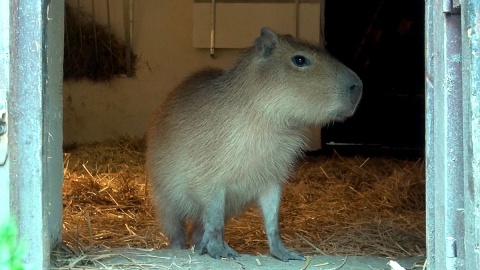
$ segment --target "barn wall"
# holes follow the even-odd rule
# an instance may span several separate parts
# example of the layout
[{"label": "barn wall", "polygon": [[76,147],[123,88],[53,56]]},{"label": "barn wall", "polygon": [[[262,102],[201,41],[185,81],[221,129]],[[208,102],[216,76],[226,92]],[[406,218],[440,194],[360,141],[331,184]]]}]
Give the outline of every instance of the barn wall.
[{"label": "barn wall", "polygon": [[[232,65],[240,53],[239,49],[215,49],[215,59],[210,58],[209,49],[194,49],[192,41],[194,0],[159,1],[149,0],[134,1],[133,51],[138,55],[136,74],[133,78],[121,77],[108,82],[96,83],[87,80],[75,81],[65,81],[64,86],[64,143],[99,141],[114,136],[126,134],[137,137],[143,137],[152,111],[183,78],[195,70],[207,66],[226,68]],[[113,29],[120,39],[124,38],[122,1],[110,1],[110,14]],[[106,1],[95,1],[96,21],[106,24]],[[91,1],[83,1],[69,0],[68,3],[75,7],[80,3],[86,12],[91,12]],[[243,28],[237,28],[235,35],[251,35],[242,32]],[[319,24],[311,26],[319,29]]]},{"label": "barn wall", "polygon": [[[193,1],[187,0],[175,1],[135,1],[134,8],[133,50],[139,57],[134,78],[123,77],[104,83],[95,83],[87,80],[77,81],[66,81],[64,85],[64,133],[65,143],[97,141],[117,135],[127,134],[140,137],[144,135],[149,116],[154,109],[174,86],[192,71],[204,66],[226,67],[232,63],[238,54],[238,50],[217,51],[218,56],[215,60],[211,59],[207,50],[195,50],[192,46],[192,15]],[[123,40],[122,1],[110,1],[112,25],[116,33]],[[98,20],[105,20],[105,13],[100,9],[100,5],[96,5],[96,16]],[[90,10],[89,1],[81,1],[86,12]],[[71,1],[74,7],[77,1]]]}]

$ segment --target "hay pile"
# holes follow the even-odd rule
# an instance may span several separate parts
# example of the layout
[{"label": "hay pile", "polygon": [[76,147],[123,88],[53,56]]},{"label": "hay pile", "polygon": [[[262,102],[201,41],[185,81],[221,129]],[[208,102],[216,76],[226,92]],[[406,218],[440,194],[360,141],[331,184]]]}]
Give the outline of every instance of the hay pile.
[{"label": "hay pile", "polygon": [[[400,257],[425,255],[425,188],[423,160],[412,161],[375,157],[343,157],[335,155],[331,157],[307,157],[299,162],[298,168],[285,188],[282,202],[281,221],[282,235],[287,246],[301,251],[305,254],[338,254]],[[84,145],[65,150],[65,181],[63,189],[64,202],[63,223],[63,237],[65,244],[73,250],[84,250],[97,246],[114,247],[165,248],[168,244],[155,222],[153,207],[148,197],[144,172],[144,143],[140,140],[123,138],[90,145]],[[252,254],[269,252],[261,218],[258,210],[252,209],[230,221],[226,229],[226,240],[239,252]]]},{"label": "hay pile", "polygon": [[[118,75],[125,74],[130,70],[129,76],[134,74],[136,57],[124,41],[119,40],[112,32],[108,26],[101,25],[96,23],[91,15],[84,12],[79,8],[73,8],[66,4],[65,7],[65,24],[64,47],[64,62],[63,66],[64,80],[87,78],[94,81],[107,81]],[[131,63],[129,68],[127,59],[130,59]]]}]

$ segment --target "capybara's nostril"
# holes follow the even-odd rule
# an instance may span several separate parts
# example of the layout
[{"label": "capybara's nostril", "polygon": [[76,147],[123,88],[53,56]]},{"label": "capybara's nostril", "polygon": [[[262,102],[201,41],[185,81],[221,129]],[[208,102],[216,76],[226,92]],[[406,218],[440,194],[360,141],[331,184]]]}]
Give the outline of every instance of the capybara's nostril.
[{"label": "capybara's nostril", "polygon": [[353,84],[349,87],[350,93],[350,97],[352,105],[353,104],[357,104],[361,96],[363,87],[362,84]]}]

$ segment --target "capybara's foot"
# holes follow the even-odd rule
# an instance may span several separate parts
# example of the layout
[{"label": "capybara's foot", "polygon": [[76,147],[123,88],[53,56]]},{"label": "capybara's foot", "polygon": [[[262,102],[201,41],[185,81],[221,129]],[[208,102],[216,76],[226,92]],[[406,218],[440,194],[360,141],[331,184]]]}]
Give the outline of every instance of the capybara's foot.
[{"label": "capybara's foot", "polygon": [[186,247],[186,245],[185,240],[179,239],[177,239],[173,238],[172,240],[171,238],[169,245],[170,249],[176,249],[174,250],[185,249]]},{"label": "capybara's foot", "polygon": [[216,259],[223,258],[233,258],[240,257],[239,253],[237,252],[229,246],[226,242],[204,237],[204,238],[201,243],[197,246],[195,246],[195,250],[200,254],[203,254],[208,253],[211,257]]},{"label": "capybara's foot", "polygon": [[277,247],[272,247],[271,250],[272,255],[280,260],[285,261],[285,262],[291,260],[306,260],[304,256],[301,254],[295,251],[284,248],[286,247],[279,246],[275,246]]}]

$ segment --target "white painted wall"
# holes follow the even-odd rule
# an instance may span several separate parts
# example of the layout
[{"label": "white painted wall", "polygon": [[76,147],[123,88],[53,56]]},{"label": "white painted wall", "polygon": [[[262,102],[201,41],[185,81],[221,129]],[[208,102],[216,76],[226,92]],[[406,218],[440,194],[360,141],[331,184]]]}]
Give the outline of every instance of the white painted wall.
[{"label": "white painted wall", "polygon": [[[144,136],[145,131],[152,112],[164,99],[171,90],[190,73],[202,67],[210,66],[215,67],[227,68],[233,64],[240,53],[239,49],[215,49],[216,58],[211,60],[208,49],[194,49],[193,44],[193,0],[134,0],[134,7],[133,51],[138,55],[138,60],[135,78],[121,77],[105,83],[95,83],[87,80],[75,81],[65,81],[64,86],[64,143],[97,141],[119,135]],[[124,36],[122,1],[110,1],[110,13],[113,30],[122,40]],[[95,1],[95,8],[97,21],[106,24],[106,1]],[[91,11],[91,1],[79,1],[85,11]],[[76,8],[78,0],[70,0],[66,2]],[[319,23],[310,27],[319,28]],[[237,30],[241,34],[242,30],[240,26]],[[275,13],[268,16],[275,17]]]},{"label": "white painted wall", "polygon": [[[134,11],[133,50],[138,56],[136,75],[132,78],[120,78],[104,83],[95,83],[87,80],[77,81],[65,81],[64,86],[64,143],[99,141],[113,136],[126,134],[139,137],[144,135],[149,117],[152,111],[179,82],[192,71],[205,66],[228,67],[238,55],[238,50],[218,51],[218,57],[214,60],[210,59],[208,50],[192,49],[192,13],[193,3],[189,0],[161,1],[150,0],[143,0],[134,2]],[[123,40],[122,1],[110,1],[112,25],[116,34]],[[96,8],[97,19],[106,23],[104,12],[99,4],[105,5],[105,1],[97,1]],[[86,11],[91,10],[90,1],[80,1]],[[70,1],[74,7],[78,1]]]}]

